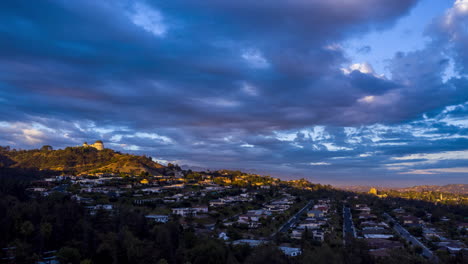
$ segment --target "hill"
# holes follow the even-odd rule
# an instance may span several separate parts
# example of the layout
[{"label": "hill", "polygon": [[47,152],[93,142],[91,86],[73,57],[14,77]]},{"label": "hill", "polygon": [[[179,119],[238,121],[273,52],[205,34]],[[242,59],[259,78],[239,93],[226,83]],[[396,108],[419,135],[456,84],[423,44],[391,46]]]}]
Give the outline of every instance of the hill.
[{"label": "hill", "polygon": [[409,187],[401,188],[377,187],[379,186],[351,186],[337,187],[340,189],[348,191],[359,192],[368,192],[371,187],[375,187],[379,190],[384,191],[388,191],[393,190],[399,192],[429,192],[427,191],[437,192],[457,194],[468,194],[468,184],[449,184],[447,185],[421,185]]},{"label": "hill", "polygon": [[451,184],[447,185],[440,186],[436,185],[423,185],[404,188],[397,189],[397,191],[404,192],[412,191],[417,192],[422,192],[429,191],[446,193],[461,194],[468,194],[468,184]]},{"label": "hill", "polygon": [[101,172],[126,173],[133,174],[147,173],[152,174],[159,174],[165,167],[153,161],[149,157],[127,154],[123,154],[110,149],[105,149],[100,151],[91,147],[68,147],[64,149],[54,150],[46,146],[40,149],[26,150],[12,150],[8,147],[0,147],[0,168],[13,168],[45,170],[50,171],[70,173],[75,174]]}]

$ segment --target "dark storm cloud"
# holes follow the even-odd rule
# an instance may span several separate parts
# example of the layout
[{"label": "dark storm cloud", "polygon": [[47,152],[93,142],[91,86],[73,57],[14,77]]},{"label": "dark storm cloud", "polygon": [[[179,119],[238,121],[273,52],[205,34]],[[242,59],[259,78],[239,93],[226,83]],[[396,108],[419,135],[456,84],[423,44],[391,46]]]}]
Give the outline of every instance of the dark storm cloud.
[{"label": "dark storm cloud", "polygon": [[[3,83],[18,94],[28,95],[11,102],[29,114],[71,116],[103,122],[129,122],[138,127],[161,123],[161,119],[148,117],[145,113],[159,113],[170,117],[162,125],[214,126],[221,125],[259,130],[265,127],[288,128],[336,119],[342,106],[352,107],[358,97],[364,94],[366,85],[353,85],[353,78],[343,77],[337,66],[345,61],[341,50],[325,48],[347,35],[390,24],[413,5],[415,1],[403,1],[396,4],[373,0],[364,2],[318,1],[279,1],[275,4],[264,2],[239,1],[232,3],[217,1],[149,2],[145,3],[123,2],[118,3],[85,1],[79,4],[59,1],[45,1],[33,6],[24,1],[6,4],[2,11],[2,32],[5,40],[1,44]],[[140,4],[147,10],[159,12],[168,31],[162,36],[156,36],[132,23],[131,17]],[[265,68],[255,69],[247,59],[242,59],[245,52],[257,53],[267,64]],[[242,92],[243,83],[254,86],[256,97]],[[330,113],[319,113],[324,105],[339,108]],[[338,99],[332,93],[344,88],[348,91]],[[369,84],[378,87],[378,81],[368,80]],[[12,107],[4,106],[3,111],[10,111]]]}]

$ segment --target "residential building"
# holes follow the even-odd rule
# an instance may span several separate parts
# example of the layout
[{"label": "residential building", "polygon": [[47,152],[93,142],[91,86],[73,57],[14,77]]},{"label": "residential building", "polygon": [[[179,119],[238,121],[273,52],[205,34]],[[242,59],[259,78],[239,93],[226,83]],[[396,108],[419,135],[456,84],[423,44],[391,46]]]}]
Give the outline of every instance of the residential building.
[{"label": "residential building", "polygon": [[283,246],[279,246],[278,248],[286,255],[290,257],[295,257],[301,255],[302,251],[300,248],[291,247]]},{"label": "residential building", "polygon": [[167,223],[169,220],[169,216],[167,215],[146,215],[145,217],[148,219],[154,220],[155,222],[162,223]]}]

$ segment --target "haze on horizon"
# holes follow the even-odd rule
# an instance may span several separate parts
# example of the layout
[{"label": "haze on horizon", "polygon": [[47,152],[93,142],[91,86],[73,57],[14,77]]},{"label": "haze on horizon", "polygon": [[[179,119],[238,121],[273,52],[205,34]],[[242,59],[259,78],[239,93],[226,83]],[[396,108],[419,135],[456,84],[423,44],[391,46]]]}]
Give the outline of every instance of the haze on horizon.
[{"label": "haze on horizon", "polygon": [[20,0],[0,2],[0,145],[26,149],[49,145],[60,148],[100,139],[111,149],[150,156],[160,161],[207,168],[232,168],[255,171],[287,179],[305,177],[314,182],[347,185],[401,186],[431,184],[468,183],[468,0],[444,1],[422,0],[362,0],[356,1],[322,0],[226,1],[221,0],[73,1],[51,0],[33,2]]}]

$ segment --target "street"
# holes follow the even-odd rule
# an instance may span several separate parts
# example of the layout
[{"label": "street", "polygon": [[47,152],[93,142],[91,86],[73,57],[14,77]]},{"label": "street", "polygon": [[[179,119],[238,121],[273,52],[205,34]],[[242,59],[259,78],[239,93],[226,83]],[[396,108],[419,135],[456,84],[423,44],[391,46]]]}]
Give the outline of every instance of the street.
[{"label": "street", "polygon": [[346,244],[347,240],[349,242],[351,239],[356,237],[356,232],[354,227],[352,218],[351,211],[349,207],[343,207],[343,235],[344,243]]},{"label": "street", "polygon": [[393,229],[401,236],[411,244],[414,246],[415,245],[420,246],[423,250],[421,254],[422,255],[427,258],[432,260],[437,261],[437,257],[433,254],[431,250],[430,250],[422,243],[416,238],[413,236],[403,227],[395,220],[389,215],[385,212],[384,215],[389,221],[390,222],[394,223]]},{"label": "street", "polygon": [[300,215],[306,211],[313,205],[312,201],[309,201],[305,206],[294,215],[284,224],[279,228],[277,232],[275,232],[270,236],[273,237],[279,232],[285,232],[294,224],[300,219]]}]

